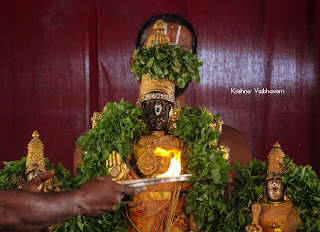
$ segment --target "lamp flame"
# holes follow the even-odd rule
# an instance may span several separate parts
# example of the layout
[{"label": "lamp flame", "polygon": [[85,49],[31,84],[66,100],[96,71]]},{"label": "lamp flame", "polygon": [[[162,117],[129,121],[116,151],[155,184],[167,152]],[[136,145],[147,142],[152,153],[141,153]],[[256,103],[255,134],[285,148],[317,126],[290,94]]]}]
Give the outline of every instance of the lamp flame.
[{"label": "lamp flame", "polygon": [[157,147],[155,151],[154,150],[155,155],[168,157],[169,156],[173,155],[174,157],[171,159],[169,169],[164,173],[156,177],[159,177],[157,178],[164,177],[168,177],[179,176],[181,172],[181,158],[180,160],[181,151],[177,149],[167,150]]}]

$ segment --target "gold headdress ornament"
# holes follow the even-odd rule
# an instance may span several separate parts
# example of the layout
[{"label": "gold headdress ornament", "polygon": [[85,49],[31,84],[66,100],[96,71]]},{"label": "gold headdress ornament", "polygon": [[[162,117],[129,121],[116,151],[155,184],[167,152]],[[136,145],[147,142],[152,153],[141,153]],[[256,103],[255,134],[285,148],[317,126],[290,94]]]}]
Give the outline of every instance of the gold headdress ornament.
[{"label": "gold headdress ornament", "polygon": [[266,181],[273,178],[277,176],[281,176],[283,172],[283,166],[282,168],[283,160],[283,159],[285,156],[284,152],[281,149],[280,143],[276,142],[270,152],[268,156],[268,168],[267,172]]},{"label": "gold headdress ornament", "polygon": [[165,23],[161,20],[159,20],[154,24],[153,29],[156,30],[156,33],[152,35],[148,38],[147,46],[152,46],[155,41],[156,41],[160,44],[170,43],[170,39],[166,34],[165,36],[164,31],[166,27]]},{"label": "gold headdress ornament", "polygon": [[44,146],[42,142],[39,138],[39,133],[36,131],[34,131],[32,135],[33,139],[29,142],[27,149],[28,149],[28,152],[26,164],[26,174],[30,172],[31,171],[39,171],[44,172],[46,171],[44,159]]},{"label": "gold headdress ornament", "polygon": [[[148,74],[143,74],[141,80],[140,93],[142,102],[148,100],[153,99],[157,99],[166,100],[173,103],[175,102],[175,83],[167,78],[161,79],[154,79],[150,78]],[[170,43],[170,40],[168,36],[164,34],[164,32],[166,25],[162,20],[158,20],[153,27],[156,31],[156,33],[152,35],[148,38],[147,46],[153,46],[153,44],[156,40],[160,44]]]}]

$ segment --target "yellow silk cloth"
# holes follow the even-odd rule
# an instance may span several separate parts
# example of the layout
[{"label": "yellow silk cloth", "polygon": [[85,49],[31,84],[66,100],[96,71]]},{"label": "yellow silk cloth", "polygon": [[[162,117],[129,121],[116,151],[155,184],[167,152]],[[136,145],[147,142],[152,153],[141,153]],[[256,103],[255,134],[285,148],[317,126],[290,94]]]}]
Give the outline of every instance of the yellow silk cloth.
[{"label": "yellow silk cloth", "polygon": [[[129,232],[136,232],[137,230],[141,232],[164,232],[167,223],[171,221],[168,218],[171,213],[175,214],[174,215],[171,224],[170,232],[181,232],[188,231],[188,219],[184,212],[185,202],[183,198],[179,198],[176,206],[173,206],[172,202],[172,198],[174,195],[175,187],[175,183],[168,183],[164,184],[159,184],[150,186],[149,185],[145,191],[135,196],[132,202],[128,203],[126,210],[126,214],[128,218],[129,222],[128,229]],[[184,183],[182,189],[189,184]],[[180,191],[176,194],[180,195]]]},{"label": "yellow silk cloth", "polygon": [[301,223],[301,221],[300,217],[296,214],[296,209],[292,202],[287,202],[276,205],[263,203],[260,203],[261,207],[261,224],[264,232],[274,232],[275,228],[270,225],[275,224],[280,224],[282,225],[278,227],[281,229],[281,232],[292,232],[296,231],[296,229],[297,225]]}]

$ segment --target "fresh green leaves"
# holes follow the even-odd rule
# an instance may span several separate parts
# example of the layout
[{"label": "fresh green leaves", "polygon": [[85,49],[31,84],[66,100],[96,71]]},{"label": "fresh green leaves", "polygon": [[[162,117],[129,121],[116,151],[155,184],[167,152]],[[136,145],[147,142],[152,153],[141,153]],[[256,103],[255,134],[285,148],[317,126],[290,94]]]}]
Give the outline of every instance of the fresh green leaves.
[{"label": "fresh green leaves", "polygon": [[125,232],[128,230],[122,225],[124,224],[119,224],[119,222],[123,222],[123,220],[118,207],[116,210],[106,215],[104,215],[97,217],[88,217],[80,215],[77,216],[69,219],[69,220],[64,223],[60,223],[55,227],[55,231],[69,232],[71,231],[78,232],[82,231],[89,232],[100,232],[104,231],[107,232],[111,231],[118,232]]},{"label": "fresh green leaves", "polygon": [[186,107],[182,108],[182,117],[176,122],[177,128],[171,131],[172,134],[179,137],[186,143],[198,143],[197,149],[201,151],[202,145],[199,144],[205,143],[206,146],[213,145],[213,141],[218,138],[220,132],[215,130],[209,125],[214,121],[208,114],[202,112],[202,111],[199,107],[195,106],[194,108]]},{"label": "fresh green leaves", "polygon": [[[245,226],[251,223],[250,210],[252,204],[256,202],[258,197],[263,193],[263,189],[261,185],[265,180],[267,169],[267,163],[257,159],[253,159],[252,161],[247,164],[247,166],[241,166],[239,162],[236,162],[236,168],[237,174],[234,178],[234,187],[233,198],[229,201],[230,212],[234,217],[227,220],[226,224],[233,225],[234,231],[245,231]],[[236,221],[237,223],[235,224],[231,221]]]},{"label": "fresh green leaves", "polygon": [[284,165],[285,172],[282,178],[283,183],[287,185],[287,192],[291,197],[291,199],[295,205],[298,209],[302,222],[298,227],[298,231],[311,232],[320,231],[320,182],[315,172],[311,170],[311,166],[298,166],[291,161],[287,155],[285,158],[286,162]]},{"label": "fresh green leaves", "polygon": [[[79,137],[76,144],[82,147],[80,149],[86,153],[82,157],[84,163],[78,165],[76,172],[78,175],[71,179],[73,189],[77,189],[86,181],[95,176],[107,176],[106,160],[109,158],[109,154],[113,151],[119,152],[125,162],[127,162],[127,155],[133,152],[132,142],[135,136],[142,134],[148,134],[144,124],[141,120],[143,117],[143,111],[139,108],[121,99],[120,103],[106,103],[107,110],[103,112],[103,116],[97,123],[96,127],[86,132],[84,136]],[[116,210],[108,214],[93,218],[82,216],[75,217],[60,225],[56,229],[56,231],[113,231],[118,232],[127,231],[124,225],[120,210],[120,206],[125,203],[121,202],[117,206]]]},{"label": "fresh green leaves", "polygon": [[[20,161],[2,162],[6,165],[0,172],[0,189],[14,188],[18,187],[17,182],[19,182],[18,178],[25,180],[26,162],[26,157],[22,157]],[[45,162],[46,170],[54,170],[55,174],[51,182],[52,187],[53,187],[52,191],[59,190],[67,190],[71,189],[70,172],[67,168],[66,170],[60,162],[58,166],[56,166],[50,163],[48,157],[45,157]]]},{"label": "fresh green leaves", "polygon": [[220,231],[224,223],[224,218],[228,213],[228,201],[225,197],[225,189],[229,181],[229,171],[232,171],[232,167],[225,162],[221,153],[215,146],[213,141],[218,138],[220,132],[214,130],[210,124],[214,121],[208,114],[202,113],[199,107],[191,108],[187,107],[182,109],[182,117],[176,123],[178,127],[170,132],[177,136],[185,142],[188,146],[187,165],[189,173],[194,174],[189,182],[193,184],[186,197],[187,204],[186,213],[194,215],[194,219],[198,227],[210,231]]},{"label": "fresh green leaves", "polygon": [[152,79],[160,79],[164,78],[169,77],[170,80],[175,82],[179,88],[184,88],[187,83],[191,80],[193,80],[197,83],[200,83],[200,77],[198,67],[202,66],[202,62],[198,61],[197,55],[192,53],[192,49],[186,52],[182,51],[181,46],[173,46],[169,44],[159,45],[156,41],[153,46],[140,48],[135,50],[131,55],[134,59],[132,63],[132,68],[138,79],[139,80],[142,74],[149,74]]},{"label": "fresh green leaves", "polygon": [[108,175],[105,163],[112,151],[118,151],[126,163],[127,159],[127,155],[133,153],[132,142],[135,135],[143,133],[147,133],[145,125],[141,120],[143,116],[143,111],[139,108],[121,99],[120,103],[106,103],[107,110],[104,113],[103,117],[98,121],[96,127],[86,132],[84,136],[79,137],[77,141],[77,145],[81,145],[81,150],[86,153],[83,157],[84,162],[78,166],[76,172],[84,178],[89,179],[93,176],[104,176]]},{"label": "fresh green leaves", "polygon": [[25,179],[26,161],[26,157],[22,157],[22,159],[18,161],[3,162],[5,165],[4,170],[3,168],[0,172],[0,188],[3,189],[11,188],[15,188],[17,187],[17,183],[16,182],[18,177],[21,176],[20,178]]}]

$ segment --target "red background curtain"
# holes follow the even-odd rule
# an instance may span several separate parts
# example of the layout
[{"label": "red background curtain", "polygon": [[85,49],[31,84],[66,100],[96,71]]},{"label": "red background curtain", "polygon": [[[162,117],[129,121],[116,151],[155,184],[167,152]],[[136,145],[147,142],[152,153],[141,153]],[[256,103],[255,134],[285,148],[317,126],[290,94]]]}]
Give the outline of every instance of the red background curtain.
[{"label": "red background curtain", "polygon": [[[187,104],[191,106],[198,105],[207,107],[214,113],[221,113],[224,123],[242,131],[248,139],[254,156],[264,161],[276,140],[281,144],[284,152],[301,165],[311,164],[319,175],[320,165],[319,151],[320,147],[320,70],[319,48],[320,44],[320,1],[280,0],[257,1],[244,0],[222,1],[165,0],[161,1],[140,0],[133,1],[121,0],[114,1],[96,0],[58,0],[18,1],[8,1],[1,6],[0,64],[1,121],[0,134],[0,161],[16,160],[27,154],[27,145],[34,130],[38,130],[45,147],[45,154],[54,163],[61,162],[72,171],[72,159],[75,139],[91,126],[90,119],[94,111],[101,111],[106,102],[119,101],[122,97],[134,104],[137,98],[138,86],[135,77],[128,69],[129,54],[134,50],[136,36],[141,24],[151,16],[160,13],[171,13],[178,14],[188,19],[195,29],[198,37],[198,58],[205,63],[200,69],[201,79],[200,85],[192,84],[187,92]],[[280,95],[254,94],[254,88],[285,89],[285,94]],[[231,94],[231,88],[251,89],[251,94]]]}]

